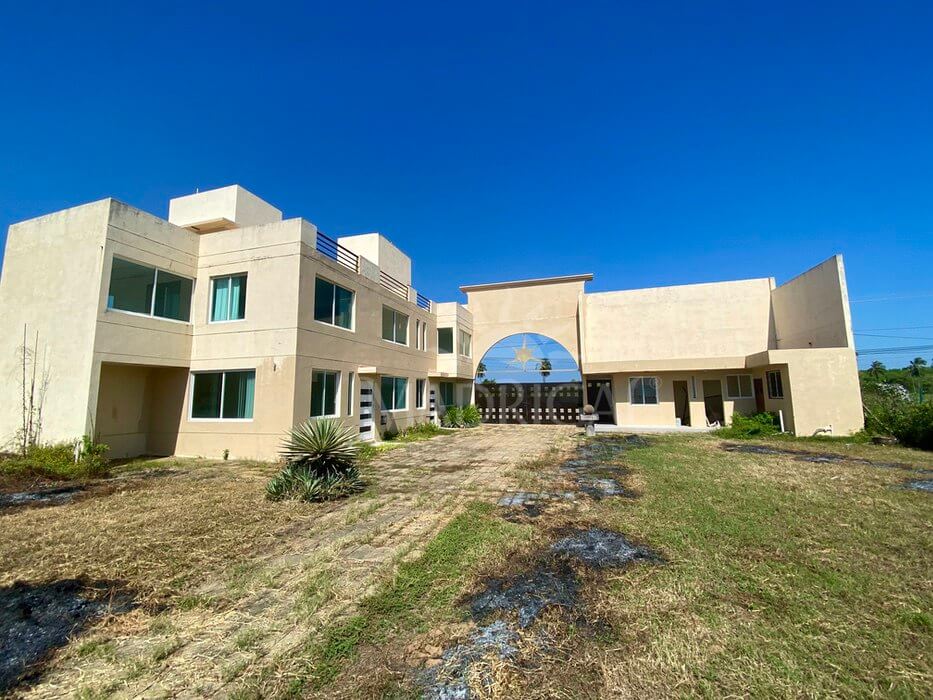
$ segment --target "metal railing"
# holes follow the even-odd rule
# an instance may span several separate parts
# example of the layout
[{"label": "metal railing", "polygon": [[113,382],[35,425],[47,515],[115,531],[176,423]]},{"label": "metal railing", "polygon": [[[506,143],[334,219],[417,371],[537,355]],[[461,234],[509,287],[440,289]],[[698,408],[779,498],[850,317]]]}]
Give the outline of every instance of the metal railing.
[{"label": "metal railing", "polygon": [[408,300],[408,286],[381,270],[380,271],[380,283],[384,288],[406,300]]},{"label": "metal railing", "polygon": [[417,293],[416,300],[417,306],[430,312],[432,309],[432,301],[421,293]]},{"label": "metal railing", "polygon": [[357,255],[342,246],[335,240],[329,237],[322,232],[317,231],[317,249],[324,255],[347,267],[355,272],[359,272],[359,259]]}]

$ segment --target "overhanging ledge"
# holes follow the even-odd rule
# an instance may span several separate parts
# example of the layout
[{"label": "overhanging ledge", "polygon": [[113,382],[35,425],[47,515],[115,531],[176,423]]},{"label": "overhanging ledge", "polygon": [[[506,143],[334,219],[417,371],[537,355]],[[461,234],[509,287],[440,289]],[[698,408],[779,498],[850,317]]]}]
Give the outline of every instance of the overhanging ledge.
[{"label": "overhanging ledge", "polygon": [[461,292],[466,293],[511,288],[531,286],[591,281],[594,276],[591,272],[583,274],[531,279],[472,285],[466,285],[459,288]]}]

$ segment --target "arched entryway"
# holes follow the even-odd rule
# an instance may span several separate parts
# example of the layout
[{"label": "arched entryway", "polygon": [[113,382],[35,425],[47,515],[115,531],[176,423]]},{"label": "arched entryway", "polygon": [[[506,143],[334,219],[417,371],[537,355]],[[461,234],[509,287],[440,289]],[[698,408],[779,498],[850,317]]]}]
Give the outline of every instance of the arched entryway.
[{"label": "arched entryway", "polygon": [[501,339],[490,347],[477,365],[475,384],[476,404],[485,423],[575,423],[584,402],[584,394],[581,374],[576,360],[564,346],[551,338],[537,333],[518,333]]}]

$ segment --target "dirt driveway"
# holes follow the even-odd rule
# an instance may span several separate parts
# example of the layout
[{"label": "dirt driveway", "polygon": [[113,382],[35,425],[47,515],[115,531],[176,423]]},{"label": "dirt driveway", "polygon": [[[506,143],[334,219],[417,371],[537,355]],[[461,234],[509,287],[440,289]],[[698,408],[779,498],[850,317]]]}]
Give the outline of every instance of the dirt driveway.
[{"label": "dirt driveway", "polygon": [[125,489],[55,507],[21,510],[0,516],[5,534],[0,550],[4,563],[0,587],[17,580],[46,583],[80,577],[116,582],[140,593],[141,604],[134,611],[99,622],[59,651],[34,683],[15,691],[25,697],[106,697],[227,696],[243,674],[264,667],[280,673],[274,661],[293,651],[324,625],[353,611],[357,601],[392,574],[396,564],[414,555],[472,499],[493,501],[517,487],[510,467],[568,444],[576,429],[564,426],[485,426],[391,449],[378,456],[366,470],[372,486],[362,497],[331,505],[271,504],[263,500],[262,485],[271,472],[267,466],[175,461],[160,471],[161,478],[128,479]]}]

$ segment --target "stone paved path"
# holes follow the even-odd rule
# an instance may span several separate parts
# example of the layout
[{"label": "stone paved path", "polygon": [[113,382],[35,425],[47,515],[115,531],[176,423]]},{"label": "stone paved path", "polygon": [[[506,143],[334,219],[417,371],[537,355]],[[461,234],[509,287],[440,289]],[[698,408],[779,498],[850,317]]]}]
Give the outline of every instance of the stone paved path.
[{"label": "stone paved path", "polygon": [[[114,622],[113,652],[102,658],[77,658],[75,654],[66,655],[42,682],[27,692],[26,697],[73,697],[77,689],[104,690],[113,697],[225,697],[237,688],[240,675],[298,647],[315,629],[352,612],[357,602],[390,575],[399,562],[416,555],[471,499],[493,502],[515,489],[509,468],[566,442],[578,430],[568,426],[485,426],[391,449],[378,457],[367,471],[375,483],[374,496],[321,507],[321,514],[310,528],[304,520],[283,538],[280,549],[250,564],[231,604],[222,609],[174,610],[160,616],[160,624],[139,625],[124,634]],[[196,593],[204,597],[231,598],[229,580],[207,580]]]}]

